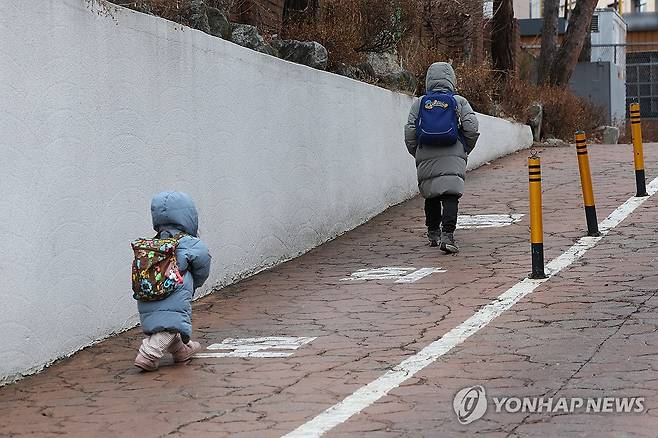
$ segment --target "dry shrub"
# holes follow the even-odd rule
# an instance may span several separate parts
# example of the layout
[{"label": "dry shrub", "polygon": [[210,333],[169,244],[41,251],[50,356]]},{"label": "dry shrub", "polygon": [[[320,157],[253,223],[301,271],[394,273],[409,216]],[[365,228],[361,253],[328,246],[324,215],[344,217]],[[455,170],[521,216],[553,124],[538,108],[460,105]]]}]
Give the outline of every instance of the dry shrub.
[{"label": "dry shrub", "polygon": [[475,111],[487,114],[491,114],[496,96],[495,93],[500,87],[495,72],[489,63],[474,64],[466,62],[462,62],[453,66],[457,77],[457,92],[468,100]]},{"label": "dry shrub", "polygon": [[425,91],[425,77],[427,70],[432,63],[439,61],[448,61],[448,57],[435,46],[431,45],[429,42],[418,39],[410,39],[399,46],[398,52],[402,65],[408,70],[417,78],[418,82],[417,94],[423,94]]},{"label": "dry shrub", "polygon": [[321,12],[310,10],[305,13],[296,14],[284,25],[283,37],[287,39],[308,40],[317,41],[327,49],[330,63],[330,67],[339,63],[356,64],[363,61],[364,57],[362,53],[357,52],[357,48],[363,44],[362,33],[359,26],[362,21],[362,15],[359,8],[360,4],[357,0],[350,0],[343,2],[336,0],[326,1],[326,5]]},{"label": "dry shrub", "polygon": [[[658,120],[642,119],[641,123],[642,135],[643,142],[658,142]],[[632,144],[631,127],[630,120],[626,120],[625,127],[621,132],[619,143],[624,144]]]},{"label": "dry shrub", "polygon": [[[110,2],[121,6],[155,15],[190,27],[189,17],[186,11],[190,5],[190,0],[136,0],[132,1],[122,0],[107,0]],[[229,14],[240,9],[246,0],[205,0],[205,6],[215,7]]]},{"label": "dry shrub", "polygon": [[604,123],[602,108],[587,99],[577,96],[566,87],[533,85],[519,80],[511,80],[501,95],[501,103],[503,110],[519,122],[527,123],[529,118],[529,108],[534,102],[542,103],[543,109],[542,136],[546,138],[551,136],[567,141],[572,141],[576,131],[581,130],[591,133]]},{"label": "dry shrub", "polygon": [[417,4],[420,0],[393,1],[389,0],[325,0],[320,9],[310,8],[291,15],[284,24],[283,37],[292,39],[317,41],[326,47],[329,54],[330,66],[342,63],[355,65],[363,61],[365,52],[394,52],[400,45],[418,26],[419,14]]}]

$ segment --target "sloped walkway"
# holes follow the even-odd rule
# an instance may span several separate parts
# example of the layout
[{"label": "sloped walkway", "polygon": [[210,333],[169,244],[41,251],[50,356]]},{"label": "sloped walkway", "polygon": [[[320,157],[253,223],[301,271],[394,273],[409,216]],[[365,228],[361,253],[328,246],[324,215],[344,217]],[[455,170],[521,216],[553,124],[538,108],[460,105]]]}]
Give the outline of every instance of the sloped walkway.
[{"label": "sloped walkway", "polygon": [[[320,431],[330,436],[453,436],[487,432],[493,436],[656,436],[658,398],[658,297],[658,200],[653,195],[582,255],[511,307],[424,364],[369,403],[362,390],[345,405],[340,401],[382,376],[409,358],[420,359],[432,342],[453,342],[445,335],[519,283],[530,271],[526,150],[470,172],[459,212],[465,215],[503,215],[499,217],[469,218],[475,227],[457,231],[461,254],[449,257],[425,244],[422,203],[418,198],[395,207],[357,229],[297,259],[199,300],[194,307],[195,336],[206,346],[231,338],[295,337],[304,339],[255,339],[250,347],[206,351],[206,356],[177,367],[166,360],[158,372],[141,373],[131,365],[142,334],[136,329],[101,343],[16,384],[0,388],[0,436],[154,437],[159,436],[280,436],[297,429],[304,437]],[[542,150],[546,262],[563,254],[584,235],[585,226],[575,148]],[[589,148],[600,222],[634,194],[632,151],[627,145],[596,145]],[[645,397],[643,413],[496,412],[491,397]],[[459,423],[452,402],[459,389],[482,384],[490,401],[485,416],[467,425]],[[658,145],[644,145],[649,183],[655,175]],[[308,423],[336,403],[339,407]]]}]

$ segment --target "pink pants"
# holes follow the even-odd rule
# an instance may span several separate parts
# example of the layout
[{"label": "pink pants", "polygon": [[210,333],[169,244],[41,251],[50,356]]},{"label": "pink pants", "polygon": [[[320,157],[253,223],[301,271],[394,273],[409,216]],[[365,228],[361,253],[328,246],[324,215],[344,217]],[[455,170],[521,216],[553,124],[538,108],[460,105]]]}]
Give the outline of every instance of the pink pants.
[{"label": "pink pants", "polygon": [[147,358],[153,360],[158,360],[164,355],[165,351],[177,351],[184,345],[179,333],[159,332],[149,336],[143,340],[139,350],[140,353]]}]

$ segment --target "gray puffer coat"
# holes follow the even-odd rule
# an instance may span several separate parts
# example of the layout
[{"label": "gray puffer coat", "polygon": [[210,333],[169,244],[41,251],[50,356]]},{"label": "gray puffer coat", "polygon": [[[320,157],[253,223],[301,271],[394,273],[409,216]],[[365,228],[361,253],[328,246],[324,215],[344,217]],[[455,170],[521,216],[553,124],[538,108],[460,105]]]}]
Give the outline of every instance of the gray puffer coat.
[{"label": "gray puffer coat", "polygon": [[[462,135],[467,144],[463,145],[459,140],[454,146],[444,147],[417,145],[416,124],[422,98],[417,98],[412,105],[405,129],[405,142],[409,152],[416,160],[418,183],[421,195],[425,198],[432,198],[444,195],[462,195],[464,190],[464,183],[468,153],[473,149],[479,136],[478,129],[478,120],[468,101],[461,96],[455,95]],[[426,76],[426,92],[455,92],[456,80],[455,74],[451,64],[444,62],[438,62],[431,65]]]},{"label": "gray puffer coat", "polygon": [[146,302],[138,301],[138,307],[142,328],[145,334],[149,335],[164,331],[179,333],[186,344],[189,340],[192,332],[191,315],[192,311],[191,304],[194,291],[203,285],[209,275],[211,259],[207,246],[197,237],[198,229],[198,216],[196,208],[192,200],[187,194],[180,192],[164,192],[155,196],[152,201],[151,208],[153,228],[157,231],[160,237],[172,237],[182,232],[187,234],[179,240],[176,255],[178,266],[183,276],[183,284],[177,286],[172,294],[165,299],[158,301]]}]

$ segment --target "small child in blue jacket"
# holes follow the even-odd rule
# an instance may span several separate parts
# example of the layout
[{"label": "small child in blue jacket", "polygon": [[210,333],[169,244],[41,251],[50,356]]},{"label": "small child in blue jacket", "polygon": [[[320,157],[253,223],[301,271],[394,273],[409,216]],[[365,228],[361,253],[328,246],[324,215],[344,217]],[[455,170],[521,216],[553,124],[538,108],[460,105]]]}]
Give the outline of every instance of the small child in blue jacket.
[{"label": "small child in blue jacket", "polygon": [[192,309],[191,305],[194,291],[203,285],[209,275],[211,259],[207,246],[198,238],[198,214],[194,203],[188,194],[177,192],[164,192],[157,195],[152,199],[151,208],[153,227],[158,234],[157,238],[169,238],[181,233],[186,233],[179,241],[176,253],[177,262],[183,280],[167,298],[159,301],[138,301],[138,307],[142,329],[147,336],[143,341],[134,363],[138,367],[146,371],[153,371],[158,368],[160,359],[167,352],[171,353],[175,362],[185,362],[201,349],[200,343],[190,340],[192,332],[191,317]]}]

